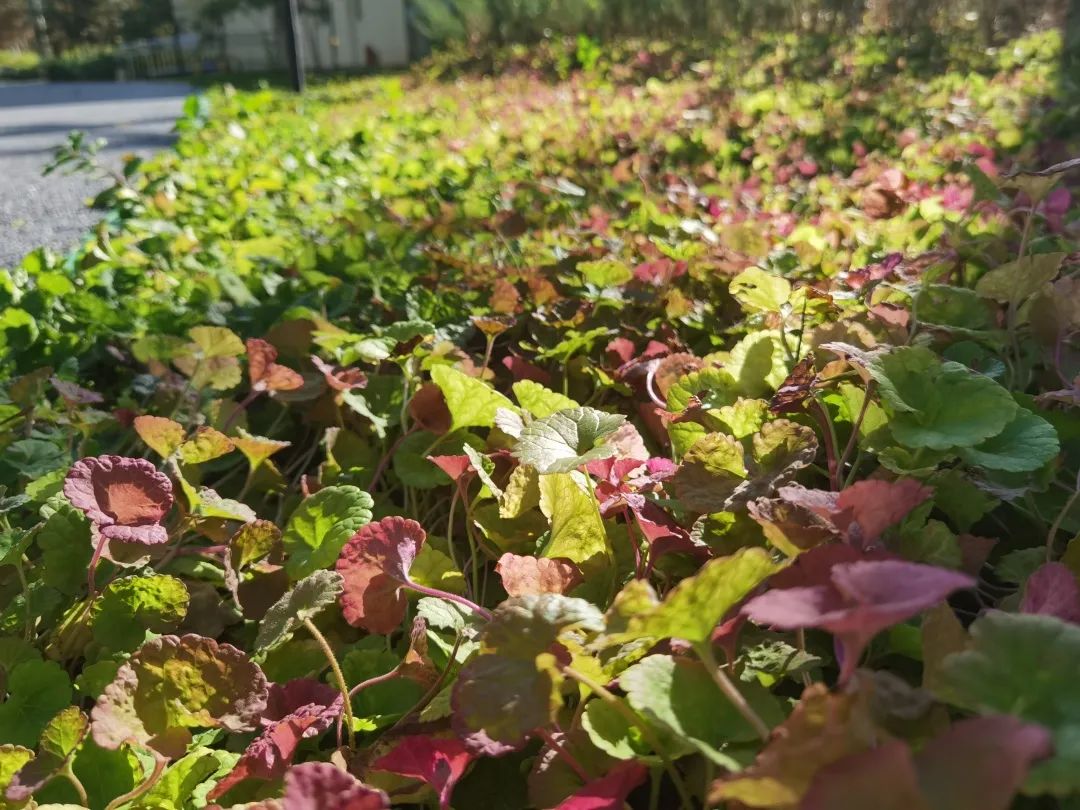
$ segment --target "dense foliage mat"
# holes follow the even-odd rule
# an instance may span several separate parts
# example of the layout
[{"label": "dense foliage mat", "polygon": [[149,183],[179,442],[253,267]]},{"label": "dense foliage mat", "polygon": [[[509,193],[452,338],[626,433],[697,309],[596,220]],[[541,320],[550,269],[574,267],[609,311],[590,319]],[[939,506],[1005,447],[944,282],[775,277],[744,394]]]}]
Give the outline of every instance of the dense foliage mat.
[{"label": "dense foliage mat", "polygon": [[[732,46],[707,58],[666,44],[595,52],[587,42],[501,56],[502,78],[484,80],[440,61],[411,76],[329,86],[308,97],[220,92],[188,102],[175,152],[129,165],[97,202],[108,212],[100,227],[66,258],[40,250],[0,277],[0,807],[265,808],[757,808],[950,810],[1074,806],[1080,791],[1080,300],[1068,156],[1055,136],[1076,110],[1059,97],[1057,37],[1044,33],[997,51],[904,56],[898,43],[866,34],[830,51],[790,38]],[[85,140],[75,139],[58,162],[94,168]]]}]

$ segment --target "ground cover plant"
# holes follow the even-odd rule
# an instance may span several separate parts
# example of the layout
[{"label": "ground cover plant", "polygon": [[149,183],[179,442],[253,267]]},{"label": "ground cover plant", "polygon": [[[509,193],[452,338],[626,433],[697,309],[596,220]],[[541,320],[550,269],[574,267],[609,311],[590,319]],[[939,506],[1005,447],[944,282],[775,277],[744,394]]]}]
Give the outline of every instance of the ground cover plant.
[{"label": "ground cover plant", "polygon": [[[327,86],[308,97],[223,91],[188,102],[175,152],[127,166],[101,198],[103,224],[67,257],[40,250],[0,275],[0,788],[0,807],[525,808],[994,808],[1075,806],[1080,788],[1080,351],[1080,298],[1066,133],[1076,111],[1062,94],[1057,36],[1036,34],[999,49],[913,54],[890,38],[865,33],[839,48],[791,36],[704,53],[684,46],[566,42],[484,56],[501,78],[478,78],[466,62],[432,61],[410,76]],[[92,146],[76,137],[56,165],[96,170]]]}]

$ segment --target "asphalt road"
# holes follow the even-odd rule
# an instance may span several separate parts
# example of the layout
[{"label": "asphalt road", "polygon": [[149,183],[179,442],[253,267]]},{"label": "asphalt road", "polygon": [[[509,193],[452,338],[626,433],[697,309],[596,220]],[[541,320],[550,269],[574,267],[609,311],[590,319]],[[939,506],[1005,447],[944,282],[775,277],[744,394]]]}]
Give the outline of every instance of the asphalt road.
[{"label": "asphalt road", "polygon": [[0,83],[0,267],[15,265],[29,251],[44,244],[62,251],[74,245],[82,234],[100,218],[100,214],[87,208],[85,202],[108,184],[82,175],[65,176],[58,173],[42,178],[42,169],[50,161],[54,148],[64,142],[70,130],[83,130],[93,138],[106,138],[108,145],[100,154],[101,160],[115,167],[121,166],[121,156],[130,152],[150,154],[169,146],[173,140],[171,130],[186,97],[193,91],[187,84],[150,82],[98,83],[19,83]]}]

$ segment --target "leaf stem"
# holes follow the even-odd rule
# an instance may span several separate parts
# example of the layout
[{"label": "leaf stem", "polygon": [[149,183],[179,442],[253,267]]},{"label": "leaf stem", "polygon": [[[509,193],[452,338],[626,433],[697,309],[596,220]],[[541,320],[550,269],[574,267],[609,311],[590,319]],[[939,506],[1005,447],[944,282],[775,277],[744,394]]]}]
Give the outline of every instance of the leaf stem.
[{"label": "leaf stem", "polygon": [[864,394],[864,399],[859,414],[853,425],[851,435],[839,459],[838,465],[839,475],[843,475],[847,460],[857,443],[862,424],[865,418],[870,403],[870,399],[874,385],[874,380],[870,380],[867,384]]},{"label": "leaf stem", "polygon": [[20,554],[14,561],[13,566],[16,570],[20,584],[24,601],[25,618],[24,629],[24,636],[26,641],[31,641],[33,637],[33,631],[34,619],[29,584],[23,566],[23,558]]},{"label": "leaf stem", "polygon": [[416,426],[414,426],[403,433],[394,441],[378,463],[373,474],[371,481],[368,487],[368,492],[373,495],[382,476],[390,462],[395,452],[406,438],[416,431]]},{"label": "leaf stem", "polygon": [[544,729],[538,729],[537,733],[550,749],[569,766],[584,784],[588,784],[591,780],[589,774],[571,753],[571,752],[559,743],[550,732]]},{"label": "leaf stem", "polygon": [[[806,655],[806,634],[804,628],[798,628],[796,632],[796,636],[798,651]],[[805,688],[809,688],[813,682],[811,675],[806,670],[802,674],[802,680]]]},{"label": "leaf stem", "polygon": [[168,760],[156,752],[152,752],[155,761],[154,768],[148,779],[128,792],[115,798],[105,806],[105,810],[116,810],[140,797],[152,789],[160,778],[167,764]]},{"label": "leaf stem", "polygon": [[467,598],[459,595],[433,588],[426,587],[411,581],[407,583],[407,587],[423,595],[444,599],[454,602],[463,606],[480,616],[487,621],[492,620],[492,613],[486,609],[478,605]]},{"label": "leaf stem", "polygon": [[230,428],[239,417],[259,395],[260,391],[251,390],[232,412],[229,415],[222,427],[222,433],[227,433]]},{"label": "leaf stem", "polygon": [[754,710],[727,675],[719,666],[708,642],[700,642],[693,645],[694,650],[705,665],[710,675],[722,692],[763,741],[767,741],[771,734],[769,727]]},{"label": "leaf stem", "polygon": [[838,442],[835,429],[827,410],[815,396],[811,401],[813,405],[813,410],[821,428],[825,444],[830,484],[833,491],[840,490],[839,469],[837,451]]},{"label": "leaf stem", "polygon": [[1057,534],[1066,516],[1080,497],[1080,473],[1078,473],[1076,486],[1072,494],[1065,504],[1056,516],[1048,532],[1046,540],[1046,559],[1048,563],[1053,560],[1054,548],[1054,543]]},{"label": "leaf stem", "polygon": [[72,760],[69,759],[62,770],[60,771],[60,775],[67,779],[76,792],[80,802],[83,807],[90,807],[87,793],[84,786],[74,772],[72,765]]},{"label": "leaf stem", "polygon": [[304,625],[320,646],[333,672],[343,699],[343,709],[345,716],[350,749],[355,749],[355,733],[351,703],[351,695],[336,657],[328,641],[315,625],[310,618],[304,618]]},{"label": "leaf stem", "polygon": [[631,726],[639,728],[645,741],[659,756],[680,797],[681,805],[685,808],[692,808],[693,804],[689,792],[680,775],[670,759],[665,749],[648,724],[635,710],[605,687],[587,676],[568,666],[562,666],[561,672],[590,690],[621,714]]},{"label": "leaf stem", "polygon": [[95,546],[91,559],[88,566],[88,577],[87,581],[88,589],[88,601],[92,603],[96,597],[96,570],[101,558],[107,538],[99,533],[98,540]]},{"label": "leaf stem", "polygon": [[446,536],[448,553],[451,561],[456,569],[463,570],[457,561],[453,546],[453,535],[455,511],[458,498],[459,498],[459,491],[456,487],[451,497],[447,522]]}]

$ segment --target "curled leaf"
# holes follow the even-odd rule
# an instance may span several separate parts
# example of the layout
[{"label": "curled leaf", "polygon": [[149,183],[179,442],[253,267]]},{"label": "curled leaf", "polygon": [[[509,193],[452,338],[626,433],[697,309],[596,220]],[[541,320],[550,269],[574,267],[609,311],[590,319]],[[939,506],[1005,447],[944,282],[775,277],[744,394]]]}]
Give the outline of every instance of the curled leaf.
[{"label": "curled leaf", "polygon": [[72,466],[64,481],[63,492],[72,505],[84,512],[103,536],[113,539],[150,544],[167,542],[168,534],[160,523],[173,504],[172,485],[169,479],[146,460],[108,455],[81,459]]},{"label": "curled leaf", "polygon": [[275,362],[278,355],[277,349],[267,341],[253,337],[245,342],[248,358],[248,375],[253,391],[269,392],[294,390],[303,386],[303,377],[295,371]]}]

